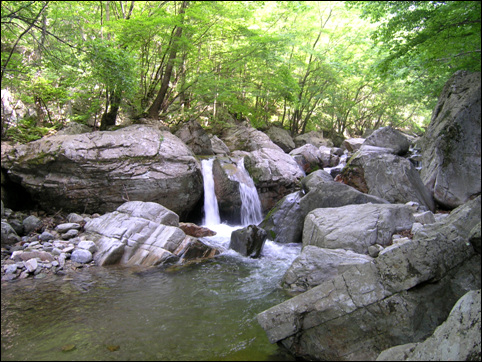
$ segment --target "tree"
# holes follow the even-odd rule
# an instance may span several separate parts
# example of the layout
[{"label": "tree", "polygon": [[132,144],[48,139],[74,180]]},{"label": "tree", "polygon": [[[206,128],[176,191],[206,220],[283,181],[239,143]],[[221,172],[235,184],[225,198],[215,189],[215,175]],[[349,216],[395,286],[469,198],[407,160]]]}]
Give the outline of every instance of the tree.
[{"label": "tree", "polygon": [[387,76],[394,70],[404,68],[419,75],[419,80],[426,81],[425,85],[437,95],[445,81],[457,70],[480,71],[481,33],[481,1],[363,1],[357,2],[349,0],[348,5],[362,10],[361,16],[379,24],[373,35],[381,52],[382,58],[377,67],[382,75]]}]

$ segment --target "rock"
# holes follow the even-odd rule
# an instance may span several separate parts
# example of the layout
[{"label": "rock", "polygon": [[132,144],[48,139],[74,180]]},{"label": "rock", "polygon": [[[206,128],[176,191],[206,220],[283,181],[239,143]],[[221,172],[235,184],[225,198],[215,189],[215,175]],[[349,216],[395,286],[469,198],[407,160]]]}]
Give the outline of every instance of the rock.
[{"label": "rock", "polygon": [[92,253],[88,250],[82,249],[76,249],[72,252],[71,257],[71,261],[77,263],[85,264],[91,262],[93,259]]},{"label": "rock", "polygon": [[29,216],[23,220],[24,231],[27,235],[34,231],[39,230],[42,226],[42,221],[38,218],[36,216],[30,215],[32,216]]},{"label": "rock", "polygon": [[97,247],[93,241],[89,240],[83,240],[79,242],[77,246],[78,248],[87,250],[91,253],[94,254],[97,249]]},{"label": "rock", "polygon": [[128,214],[133,217],[138,217],[152,221],[156,223],[173,226],[179,226],[179,216],[174,212],[168,209],[162,205],[152,202],[131,201],[133,202],[127,202],[117,208],[117,211]]},{"label": "rock", "polygon": [[79,235],[79,230],[73,229],[71,229],[69,230],[63,234],[61,235],[62,239],[67,240],[71,239]]},{"label": "rock", "polygon": [[212,236],[216,235],[216,232],[211,230],[210,229],[205,227],[199,226],[193,223],[179,223],[179,228],[184,231],[185,234],[188,235],[196,237],[203,237]]},{"label": "rock", "polygon": [[311,144],[318,148],[322,146],[325,146],[332,147],[333,145],[331,141],[323,138],[323,134],[320,132],[313,131],[311,132],[305,133],[301,135],[296,136],[294,139],[295,147],[298,148],[302,146],[307,144]]},{"label": "rock", "polygon": [[12,245],[19,241],[20,239],[19,237],[13,228],[6,222],[2,221],[1,224],[1,244],[4,245]]},{"label": "rock", "polygon": [[345,149],[352,153],[353,153],[360,149],[360,148],[365,141],[365,138],[349,138],[345,140],[344,140],[342,144]]},{"label": "rock", "polygon": [[299,180],[304,176],[304,172],[300,168],[294,159],[280,149],[266,148],[247,153],[244,159],[244,164],[246,169],[249,173],[258,189],[263,211],[269,210],[281,199],[286,195],[295,191],[299,186]]},{"label": "rock", "polygon": [[[187,255],[191,255],[185,248],[180,248],[186,238],[186,234],[177,226],[161,224],[158,222],[165,222],[169,224],[176,223],[177,218],[172,216],[170,211],[161,206],[148,202],[144,203],[136,202],[122,205],[115,211],[91,220],[84,226],[85,232],[84,237],[95,242],[98,250],[93,257],[97,265],[107,265],[120,263],[121,265],[132,266],[136,265],[147,266],[155,266],[178,261],[181,256],[185,259]],[[198,244],[192,242],[184,245],[191,245],[198,249]],[[182,252],[182,255],[175,254]]]},{"label": "rock", "polygon": [[479,222],[478,224],[474,226],[470,232],[468,237],[470,242],[473,246],[476,253],[481,254],[481,223]]},{"label": "rock", "polygon": [[316,208],[337,207],[353,204],[363,204],[367,203],[388,204],[388,201],[382,199],[374,196],[364,194],[349,186],[335,182],[332,179],[326,172],[320,170],[308,176],[301,181],[304,188],[308,192],[304,195],[298,192],[293,193],[286,196],[271,210],[260,225],[263,228],[267,231],[270,239],[277,242],[284,243],[290,243],[301,242],[303,227],[303,222],[307,214]]},{"label": "rock", "polygon": [[133,125],[113,131],[94,132],[75,135],[53,136],[18,146],[7,152],[2,151],[2,168],[8,170],[8,174],[17,180],[46,211],[53,211],[61,209],[70,212],[108,212],[114,210],[126,201],[147,201],[159,203],[183,217],[187,216],[200,200],[202,193],[202,178],[200,166],[193,154],[181,140],[167,131],[160,131],[156,128],[144,125]]},{"label": "rock", "polygon": [[306,144],[293,150],[289,153],[296,161],[303,171],[308,174],[319,169],[323,168],[323,160],[321,152],[318,148],[311,144]]},{"label": "rock", "polygon": [[229,248],[234,250],[244,256],[248,256],[252,258],[257,258],[261,255],[262,248],[267,238],[267,234],[265,230],[254,225],[250,225],[245,228],[236,230],[232,232],[231,237]]},{"label": "rock", "polygon": [[418,222],[422,224],[426,224],[435,223],[436,221],[434,215],[431,211],[427,211],[425,212],[414,214],[414,218],[415,222]]},{"label": "rock", "polygon": [[54,260],[54,257],[49,253],[44,251],[40,251],[38,250],[36,251],[17,251],[13,252],[10,258],[15,261],[17,262],[22,261],[26,261],[30,259],[34,259],[38,258],[42,261],[46,261],[50,262]]},{"label": "rock", "polygon": [[67,123],[61,130],[56,133],[56,135],[74,135],[83,133],[92,132],[92,128],[86,125],[71,121],[71,122]]},{"label": "rock", "polygon": [[194,154],[199,155],[210,155],[214,154],[213,149],[210,138],[203,128],[198,122],[194,121],[188,121],[174,134],[178,137],[191,149]]},{"label": "rock", "polygon": [[384,246],[391,244],[393,234],[403,230],[411,229],[413,222],[413,212],[407,205],[373,204],[364,204],[362,205],[349,205],[340,207],[315,209],[306,216],[303,231],[303,245],[315,245],[322,248],[336,249],[340,248],[353,251],[360,254],[368,254],[368,246],[378,244]]},{"label": "rock", "polygon": [[320,146],[319,149],[321,156],[320,155],[322,162],[323,168],[330,168],[335,167],[339,164],[340,160],[340,156],[344,155],[343,154],[343,151],[339,148],[333,148],[324,146]]},{"label": "rock", "polygon": [[36,258],[32,258],[25,261],[24,260],[24,265],[26,269],[29,273],[33,273],[37,270],[38,266],[38,262],[37,262]]},{"label": "rock", "polygon": [[64,224],[60,224],[55,227],[55,231],[56,231],[62,234],[67,232],[70,230],[75,229],[73,230],[78,230],[81,228],[80,224],[76,223],[62,223]]},{"label": "rock", "polygon": [[80,215],[75,213],[71,213],[67,216],[67,220],[71,223],[80,223],[84,221],[84,218]]},{"label": "rock", "polygon": [[424,183],[433,194],[435,201],[444,207],[452,209],[464,203],[481,192],[481,72],[471,73],[463,71],[457,71],[445,85],[434,110],[427,130],[422,139],[422,164],[421,177]]},{"label": "rock", "polygon": [[435,330],[432,336],[420,343],[412,343],[393,347],[384,351],[377,357],[376,361],[402,361],[406,360],[417,361],[467,361],[480,360],[481,350],[481,320],[480,316],[481,306],[481,289],[468,292],[461,298],[458,301],[452,309],[449,316],[446,321]]},{"label": "rock", "polygon": [[270,341],[280,343],[296,356],[311,360],[373,360],[385,349],[399,344],[420,342],[427,338],[447,317],[452,307],[462,295],[480,285],[480,258],[467,241],[468,232],[480,221],[480,197],[461,206],[440,224],[428,224],[424,226],[424,233],[419,233],[411,240],[385,248],[375,260],[349,269],[342,274],[259,314],[258,321],[265,330]]},{"label": "rock", "polygon": [[301,182],[302,189],[303,189],[305,193],[307,193],[312,189],[316,188],[318,184],[329,182],[333,182],[334,181],[332,176],[327,172],[323,170],[318,170],[311,173],[307,176],[302,179]]},{"label": "rock", "polygon": [[225,129],[221,137],[224,142],[231,152],[236,151],[243,151],[250,152],[262,149],[263,148],[267,148],[279,151],[283,153],[285,152],[278,146],[264,133],[249,126],[241,125]]},{"label": "rock", "polygon": [[410,140],[400,132],[390,126],[382,127],[375,131],[367,138],[363,144],[363,146],[373,146],[386,148],[390,149],[391,153],[402,156],[406,154],[409,150],[410,146]]},{"label": "rock", "polygon": [[186,237],[184,240],[173,253],[179,257],[181,262],[186,261],[201,259],[209,259],[219,254],[219,250],[207,245],[201,241],[195,238],[191,237]]},{"label": "rock", "polygon": [[354,253],[352,251],[340,249],[326,249],[311,245],[307,245],[303,249],[301,253],[293,262],[285,274],[282,281],[282,286],[291,294],[299,294],[319,285],[326,281],[334,279],[334,277],[343,273],[350,268],[366,263],[371,262],[372,258],[368,256]]},{"label": "rock", "polygon": [[218,203],[219,212],[222,217],[222,221],[226,221],[235,224],[239,224],[241,219],[241,205],[242,203],[239,188],[239,182],[244,177],[239,170],[235,161],[229,157],[216,157],[213,163],[213,175],[216,195]]},{"label": "rock", "polygon": [[300,207],[299,202],[303,195],[299,192],[294,192],[283,197],[268,214],[264,219],[259,226],[265,230],[270,240],[280,243],[293,243],[300,242],[303,228],[303,224],[304,214]]},{"label": "rock", "polygon": [[291,151],[295,148],[295,144],[290,134],[287,130],[278,127],[272,126],[266,132],[266,133],[272,141],[282,149],[285,153],[289,153]]},{"label": "rock", "polygon": [[228,148],[224,142],[215,135],[209,135],[211,141],[212,147],[214,154],[221,155],[228,155],[230,152],[229,148]]},{"label": "rock", "polygon": [[427,210],[433,211],[435,207],[433,199],[429,191],[423,183],[418,172],[411,162],[399,156],[387,153],[362,152],[360,151],[352,157],[339,176],[342,182],[355,188],[362,192],[383,198],[392,203],[406,203],[410,201],[414,201],[419,203]]},{"label": "rock", "polygon": [[52,233],[45,231],[41,234],[39,235],[39,239],[43,242],[48,242],[46,241],[54,240],[55,238],[55,237]]}]

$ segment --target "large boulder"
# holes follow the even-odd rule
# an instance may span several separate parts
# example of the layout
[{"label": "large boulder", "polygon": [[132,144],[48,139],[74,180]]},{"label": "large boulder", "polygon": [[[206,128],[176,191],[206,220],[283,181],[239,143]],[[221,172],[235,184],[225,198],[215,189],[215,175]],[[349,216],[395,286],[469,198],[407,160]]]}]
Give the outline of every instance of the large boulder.
[{"label": "large boulder", "polygon": [[281,149],[267,148],[260,149],[244,154],[244,164],[246,169],[252,178],[257,188],[262,205],[263,211],[269,210],[283,197],[299,188],[299,181],[305,175],[296,162],[291,156],[285,153]]},{"label": "large boulder", "polygon": [[287,130],[278,127],[272,126],[266,132],[270,139],[277,145],[282,148],[284,152],[288,153],[295,148],[295,144],[290,134]]},{"label": "large boulder", "polygon": [[213,147],[209,136],[198,122],[194,121],[188,121],[174,134],[179,138],[191,149],[194,154],[199,155],[210,155],[214,154]]},{"label": "large boulder", "polygon": [[323,170],[318,170],[301,180],[304,193],[299,192],[291,193],[280,200],[268,214],[260,225],[268,232],[271,240],[282,243],[292,243],[301,242],[304,220],[307,214],[316,208],[339,207],[354,204],[364,204],[368,203],[381,204],[388,204],[388,201],[375,196],[365,194],[350,186],[333,181],[332,177]]},{"label": "large boulder", "polygon": [[432,196],[427,188],[423,183],[418,172],[413,164],[405,158],[389,153],[377,151],[373,152],[360,150],[352,157],[339,176],[342,182],[358,189],[359,191],[380,197],[392,203],[406,203],[412,201],[416,202],[426,209],[434,211],[435,205]]},{"label": "large boulder", "polygon": [[280,343],[296,356],[309,360],[374,360],[383,350],[396,345],[421,342],[431,335],[437,326],[446,319],[457,300],[472,289],[480,289],[480,256],[476,254],[468,239],[469,232],[480,220],[481,212],[480,197],[459,207],[441,222],[426,225],[410,240],[386,248],[373,261],[350,268],[340,275],[259,314],[258,321],[265,330],[270,341]]},{"label": "large boulder", "polygon": [[389,149],[391,153],[398,155],[405,155],[409,150],[411,143],[409,139],[400,132],[390,126],[380,128],[371,134],[365,141],[363,145],[373,146],[385,148]]},{"label": "large boulder", "polygon": [[268,135],[251,127],[248,125],[241,124],[233,127],[226,128],[221,136],[221,138],[231,152],[236,151],[244,151],[249,152],[258,150],[262,148],[268,148],[280,151],[284,153],[284,151],[271,140]]},{"label": "large boulder", "polygon": [[143,125],[134,125],[117,130],[73,135],[53,136],[15,147],[8,152],[4,152],[2,142],[2,168],[7,169],[11,180],[21,184],[44,209],[78,212],[106,212],[114,210],[126,201],[151,201],[159,203],[175,212],[183,218],[190,213],[201,197],[203,188],[200,165],[192,153],[180,139],[166,131],[160,131],[156,128]]},{"label": "large boulder", "polygon": [[234,158],[226,157],[216,157],[213,163],[213,173],[215,192],[218,203],[219,212],[222,219],[221,221],[236,224],[240,224],[241,220],[241,209],[242,203],[240,189],[240,182],[248,183],[247,176],[244,171],[239,168],[237,162],[239,161]]},{"label": "large boulder", "polygon": [[396,233],[411,229],[414,221],[413,209],[406,205],[376,204],[363,204],[361,205],[349,205],[341,207],[315,209],[306,216],[303,231],[303,245],[315,245],[322,248],[350,250],[359,254],[368,254],[368,248],[373,245],[387,246],[392,243],[392,236]]},{"label": "large boulder", "polygon": [[407,360],[414,361],[473,361],[480,360],[481,354],[481,289],[468,292],[458,301],[452,309],[449,316],[445,322],[436,329],[432,336],[420,343],[411,343],[393,347],[384,351],[378,356],[377,361],[403,361]]},{"label": "large boulder", "polygon": [[[179,218],[175,213],[159,204],[151,202],[126,202],[115,211],[90,220],[84,227],[85,233],[81,236],[85,240],[94,241],[98,249],[93,258],[97,265],[104,265],[119,264],[129,266],[139,265],[144,266],[155,266],[170,262],[175,262],[190,256],[197,258],[201,255],[212,256],[216,254],[216,250],[205,245],[200,241],[185,234],[179,227]],[[198,251],[189,252],[189,245]],[[199,252],[201,243],[203,251]]]},{"label": "large boulder", "polygon": [[342,274],[350,268],[373,261],[370,256],[355,253],[349,250],[339,249],[328,249],[310,245],[308,245],[303,248],[301,253],[293,262],[283,277],[282,286],[291,294],[299,294],[319,285],[326,281],[331,280],[338,275]]},{"label": "large boulder", "polygon": [[446,83],[433,112],[431,121],[422,141],[422,165],[421,176],[424,183],[432,192],[437,203],[447,208],[457,207],[481,192],[481,72],[471,73],[459,71]]}]

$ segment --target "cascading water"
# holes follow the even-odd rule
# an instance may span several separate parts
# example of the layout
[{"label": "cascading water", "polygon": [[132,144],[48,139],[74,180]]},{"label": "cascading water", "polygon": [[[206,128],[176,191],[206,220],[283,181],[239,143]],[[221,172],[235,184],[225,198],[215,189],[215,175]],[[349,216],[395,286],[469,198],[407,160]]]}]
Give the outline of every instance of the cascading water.
[{"label": "cascading water", "polygon": [[218,204],[215,193],[213,173],[213,166],[214,158],[201,161],[202,167],[204,194],[204,218],[203,223],[207,226],[216,225],[220,224],[220,218]]},{"label": "cascading water", "polygon": [[239,183],[239,187],[240,195],[242,203],[241,208],[241,224],[245,226],[253,224],[259,224],[262,220],[262,213],[261,202],[258,195],[257,190],[252,179],[249,174],[246,170],[244,166],[244,159],[239,160],[236,165],[243,175],[243,179]]}]

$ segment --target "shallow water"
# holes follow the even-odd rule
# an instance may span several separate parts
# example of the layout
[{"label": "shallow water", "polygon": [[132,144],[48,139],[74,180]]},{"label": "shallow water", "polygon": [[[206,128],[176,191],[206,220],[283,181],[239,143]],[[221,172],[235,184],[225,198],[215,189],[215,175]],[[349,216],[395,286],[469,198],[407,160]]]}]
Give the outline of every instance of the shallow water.
[{"label": "shallow water", "polygon": [[[287,295],[278,287],[282,276],[300,250],[300,245],[280,245],[266,241],[261,258],[256,260],[242,257],[233,251],[228,251],[214,259],[206,262],[163,269],[136,270],[117,267],[96,267],[80,269],[74,276],[64,278],[56,276],[38,280],[28,279],[2,283],[1,310],[2,360],[248,360],[294,360],[275,345],[270,344],[264,331],[256,321],[256,314],[287,299]],[[226,238],[233,228],[220,225],[217,237],[208,238],[213,245],[226,245]]]}]

